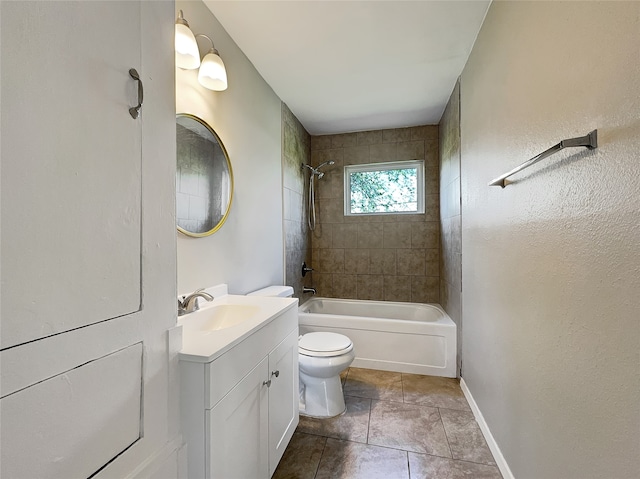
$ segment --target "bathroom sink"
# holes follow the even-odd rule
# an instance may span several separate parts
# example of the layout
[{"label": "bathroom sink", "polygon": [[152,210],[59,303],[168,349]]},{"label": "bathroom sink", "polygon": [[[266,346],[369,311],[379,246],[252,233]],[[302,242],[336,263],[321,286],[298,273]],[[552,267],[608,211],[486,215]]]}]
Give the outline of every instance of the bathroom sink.
[{"label": "bathroom sink", "polygon": [[297,300],[292,298],[283,298],[231,295],[227,293],[226,284],[208,289],[210,293],[215,299],[209,302],[200,301],[200,309],[196,311],[179,316],[177,324],[182,330],[182,348],[180,352],[181,360],[207,363],[212,361],[226,352],[290,308],[297,308]]},{"label": "bathroom sink", "polygon": [[[193,317],[194,325],[193,330],[203,332],[217,331],[238,325],[252,318],[259,313],[260,308],[254,305],[234,304],[221,304],[209,307],[193,313]],[[188,317],[186,320],[192,319]]]}]

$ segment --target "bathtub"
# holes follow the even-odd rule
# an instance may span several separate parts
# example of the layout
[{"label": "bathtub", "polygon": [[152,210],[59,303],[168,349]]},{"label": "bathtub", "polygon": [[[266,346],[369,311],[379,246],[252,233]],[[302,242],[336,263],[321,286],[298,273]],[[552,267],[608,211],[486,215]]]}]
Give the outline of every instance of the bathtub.
[{"label": "bathtub", "polygon": [[447,377],[456,377],[456,325],[439,305],[433,304],[354,300],[313,297],[299,307],[299,322],[300,334],[318,331],[330,331],[346,335],[353,341],[356,357],[351,367],[355,367]]}]

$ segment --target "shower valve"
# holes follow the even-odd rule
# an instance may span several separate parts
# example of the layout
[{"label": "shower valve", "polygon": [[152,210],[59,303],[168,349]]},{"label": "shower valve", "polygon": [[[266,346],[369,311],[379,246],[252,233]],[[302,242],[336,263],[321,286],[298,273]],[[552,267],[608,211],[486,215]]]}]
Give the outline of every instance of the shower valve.
[{"label": "shower valve", "polygon": [[306,273],[314,271],[313,270],[313,268],[307,267],[306,262],[303,262],[302,267],[302,276],[305,277],[306,275]]}]

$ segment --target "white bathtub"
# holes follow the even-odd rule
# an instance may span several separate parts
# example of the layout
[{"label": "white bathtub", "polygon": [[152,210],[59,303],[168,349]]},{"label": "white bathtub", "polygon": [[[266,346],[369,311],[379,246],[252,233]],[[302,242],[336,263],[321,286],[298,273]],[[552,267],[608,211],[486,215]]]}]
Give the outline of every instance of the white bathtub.
[{"label": "white bathtub", "polygon": [[356,367],[448,377],[456,377],[456,325],[438,304],[429,304],[354,300],[313,297],[299,307],[299,320],[300,334],[317,331],[331,331],[346,335],[353,341],[356,358],[351,366]]}]

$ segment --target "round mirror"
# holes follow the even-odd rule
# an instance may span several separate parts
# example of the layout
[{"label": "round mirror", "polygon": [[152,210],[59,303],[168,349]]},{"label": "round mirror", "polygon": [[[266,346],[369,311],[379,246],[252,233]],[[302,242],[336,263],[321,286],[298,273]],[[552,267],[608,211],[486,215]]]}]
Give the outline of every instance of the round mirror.
[{"label": "round mirror", "polygon": [[176,206],[177,228],[181,233],[194,237],[209,236],[220,228],[229,214],[233,191],[233,175],[228,155],[221,141],[212,128],[200,118],[187,114],[178,114],[176,120],[177,147]]}]

